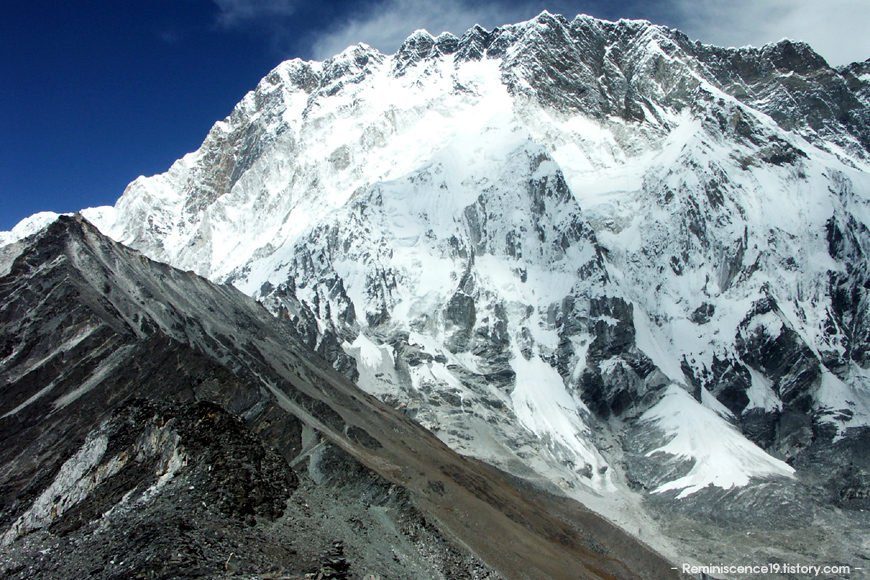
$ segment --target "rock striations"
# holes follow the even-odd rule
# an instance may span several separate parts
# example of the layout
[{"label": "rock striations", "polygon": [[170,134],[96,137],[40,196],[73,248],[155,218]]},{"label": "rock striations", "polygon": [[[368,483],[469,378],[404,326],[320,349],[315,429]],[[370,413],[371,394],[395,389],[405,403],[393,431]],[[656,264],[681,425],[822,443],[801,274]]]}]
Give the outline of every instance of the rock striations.
[{"label": "rock striations", "polygon": [[[381,401],[374,416],[397,411],[460,453],[509,474],[525,491],[578,500],[677,563],[815,561],[859,567],[867,560],[870,495],[870,229],[870,70],[867,61],[833,69],[806,44],[784,41],[759,48],[721,48],[693,42],[680,32],[641,21],[570,20],[544,12],[534,20],[489,31],[477,26],[461,36],[416,31],[392,56],[360,44],[323,63],[294,60],[279,64],[206,138],[201,148],[175,163],[165,174],[133,181],[115,206],[82,211],[101,232],[151,258],[243,291],[266,308],[255,315],[293,338],[292,357],[311,351],[332,365],[329,383],[351,381]],[[104,294],[88,303],[126,321],[114,348],[71,315],[46,340],[45,353],[66,352],[90,366],[76,375],[55,370],[41,378],[15,360],[19,329],[4,334],[3,372],[34,381],[4,410],[13,418],[93,392],[110,368],[127,369],[150,335],[188,345],[248,384],[263,385],[284,365],[257,345],[258,327],[215,304],[209,316],[150,289],[133,309],[109,311]],[[126,403],[57,462],[81,453],[88,470],[99,464],[96,445],[129,413],[148,415],[152,430],[174,420],[184,448],[184,423],[203,410],[178,409],[177,403]],[[22,497],[7,518],[8,538],[53,525],[22,478],[5,497]],[[41,213],[0,238],[0,261],[49,268],[22,239],[52,221]],[[268,513],[300,484],[291,477],[257,494]],[[170,448],[136,443],[134,452],[163,467]],[[273,481],[274,466],[265,453],[250,477]],[[501,554],[479,552],[447,522],[446,526],[498,572]],[[251,407],[222,407],[254,426]],[[335,430],[345,450],[353,446],[350,426]],[[25,364],[51,368],[54,354]],[[208,287],[241,301],[227,286]],[[376,472],[372,459],[349,453]],[[452,481],[479,481],[448,473]]]}]

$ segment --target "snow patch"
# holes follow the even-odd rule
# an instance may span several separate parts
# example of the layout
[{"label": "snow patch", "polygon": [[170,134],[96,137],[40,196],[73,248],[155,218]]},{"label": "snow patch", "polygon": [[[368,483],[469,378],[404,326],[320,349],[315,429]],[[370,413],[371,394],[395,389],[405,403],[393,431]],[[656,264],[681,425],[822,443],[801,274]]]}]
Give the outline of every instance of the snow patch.
[{"label": "snow patch", "polygon": [[[521,424],[547,442],[553,452],[572,464],[581,482],[601,491],[611,491],[615,489],[605,460],[589,440],[591,432],[583,417],[591,415],[583,403],[568,393],[561,377],[554,368],[536,356],[527,361],[516,349],[511,364],[516,376],[516,386],[511,395],[514,412]],[[580,479],[580,471],[586,471],[586,478]]]},{"label": "snow patch", "polygon": [[864,369],[853,363],[849,375],[849,383],[845,382],[823,367],[821,384],[815,396],[816,400],[815,407],[818,411],[821,419],[837,426],[839,431],[838,438],[842,437],[848,428],[866,426],[870,426],[870,371]]},{"label": "snow patch", "polygon": [[25,238],[43,229],[55,221],[60,215],[53,212],[39,212],[23,219],[10,231],[6,232],[0,232],[0,247],[10,244]]},{"label": "snow patch", "polygon": [[774,412],[782,409],[783,403],[773,389],[773,385],[772,381],[750,366],[745,366],[749,371],[751,378],[751,385],[747,392],[749,402],[745,410],[759,408],[767,412]]},{"label": "snow patch", "polygon": [[685,391],[675,385],[669,385],[661,401],[642,415],[640,421],[650,423],[663,431],[668,439],[666,444],[645,454],[649,456],[661,454],[692,461],[694,465],[686,475],[656,488],[652,493],[661,493],[672,490],[682,490],[676,498],[681,499],[712,485],[724,489],[748,485],[751,478],[782,477],[793,477],[794,471],[789,465],[772,457],[742,435],[739,431],[716,412],[700,404]]}]

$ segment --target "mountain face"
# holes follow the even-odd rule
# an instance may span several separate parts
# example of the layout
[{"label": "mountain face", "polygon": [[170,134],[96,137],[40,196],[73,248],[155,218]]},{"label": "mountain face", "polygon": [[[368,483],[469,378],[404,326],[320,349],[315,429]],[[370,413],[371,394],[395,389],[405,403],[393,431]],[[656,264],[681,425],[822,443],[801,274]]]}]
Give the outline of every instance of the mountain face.
[{"label": "mountain face", "polygon": [[[133,181],[115,206],[82,211],[103,233],[151,258],[237,288],[255,299],[333,368],[452,447],[552,494],[578,500],[676,562],[799,560],[823,553],[830,563],[857,566],[869,557],[867,511],[870,494],[870,261],[870,61],[833,69],[806,44],[785,41],[759,48],[724,49],[693,42],[677,31],[638,21],[605,22],[582,16],[571,21],[545,13],[531,21],[490,31],[475,27],[460,37],[415,32],[393,56],[360,44],[323,63],[294,60],[278,65],[206,138],[201,148],[175,163],[166,174]],[[36,216],[0,239],[9,253],[17,239],[42,227],[52,216]],[[813,547],[792,531],[796,526],[813,534]]]},{"label": "mountain face", "polygon": [[669,563],[622,531],[573,501],[518,486],[515,480],[489,466],[460,456],[401,414],[364,393],[310,352],[295,331],[238,291],[152,261],[106,238],[82,218],[63,217],[19,245],[0,282],[0,374],[4,387],[0,413],[2,484],[0,563],[4,578],[251,577],[268,573],[285,578],[545,578],[677,578]]}]

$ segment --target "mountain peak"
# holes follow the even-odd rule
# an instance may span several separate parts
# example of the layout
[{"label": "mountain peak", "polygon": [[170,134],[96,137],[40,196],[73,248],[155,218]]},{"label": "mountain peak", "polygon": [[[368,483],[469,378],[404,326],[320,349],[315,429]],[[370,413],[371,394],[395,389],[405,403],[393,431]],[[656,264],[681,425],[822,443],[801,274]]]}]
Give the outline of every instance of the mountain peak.
[{"label": "mountain peak", "polygon": [[544,10],[530,21],[538,24],[549,25],[558,22],[559,24],[566,25],[568,22],[563,15],[559,14],[553,14],[546,10]]},{"label": "mountain peak", "polygon": [[830,68],[826,60],[813,49],[808,43],[801,41],[796,41],[784,38],[776,42],[764,45],[760,50],[763,57],[770,59],[773,65],[782,70],[793,71],[802,74],[806,74],[815,70]]},{"label": "mountain peak", "polygon": [[352,63],[358,66],[363,66],[370,61],[381,62],[386,58],[381,52],[367,44],[362,42],[355,45],[350,46],[338,54],[323,62],[325,68],[335,68],[341,66],[345,63]]}]

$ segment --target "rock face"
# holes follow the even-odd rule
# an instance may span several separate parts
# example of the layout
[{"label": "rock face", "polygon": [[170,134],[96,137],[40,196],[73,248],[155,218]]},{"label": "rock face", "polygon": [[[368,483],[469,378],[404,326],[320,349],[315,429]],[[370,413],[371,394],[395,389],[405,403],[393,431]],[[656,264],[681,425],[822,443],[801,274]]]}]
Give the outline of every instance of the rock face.
[{"label": "rock face", "polygon": [[236,290],[155,262],[105,237],[82,218],[63,217],[15,247],[0,283],[0,377],[2,381],[0,470],[0,569],[4,578],[236,577],[333,578],[677,578],[666,560],[577,503],[523,487],[507,475],[481,463],[460,457],[423,429],[359,389],[307,349],[294,328]]},{"label": "rock face", "polygon": [[[207,137],[199,150],[178,161],[166,174],[132,182],[114,207],[83,211],[103,232],[155,259],[240,289],[295,331],[297,339],[366,391],[430,430],[449,446],[543,489],[581,501],[677,561],[729,561],[748,551],[760,559],[809,557],[806,544],[788,532],[798,513],[831,558],[846,565],[870,556],[865,539],[870,405],[867,298],[870,239],[870,79],[866,62],[833,69],[806,44],[783,41],[760,48],[725,49],[696,43],[677,31],[639,21],[606,22],[583,16],[571,20],[544,13],[531,21],[489,31],[477,26],[460,37],[415,32],[393,56],[360,44],[323,63],[294,60],[280,64]],[[14,241],[47,221],[36,216],[2,238],[4,256],[16,252]]]}]

